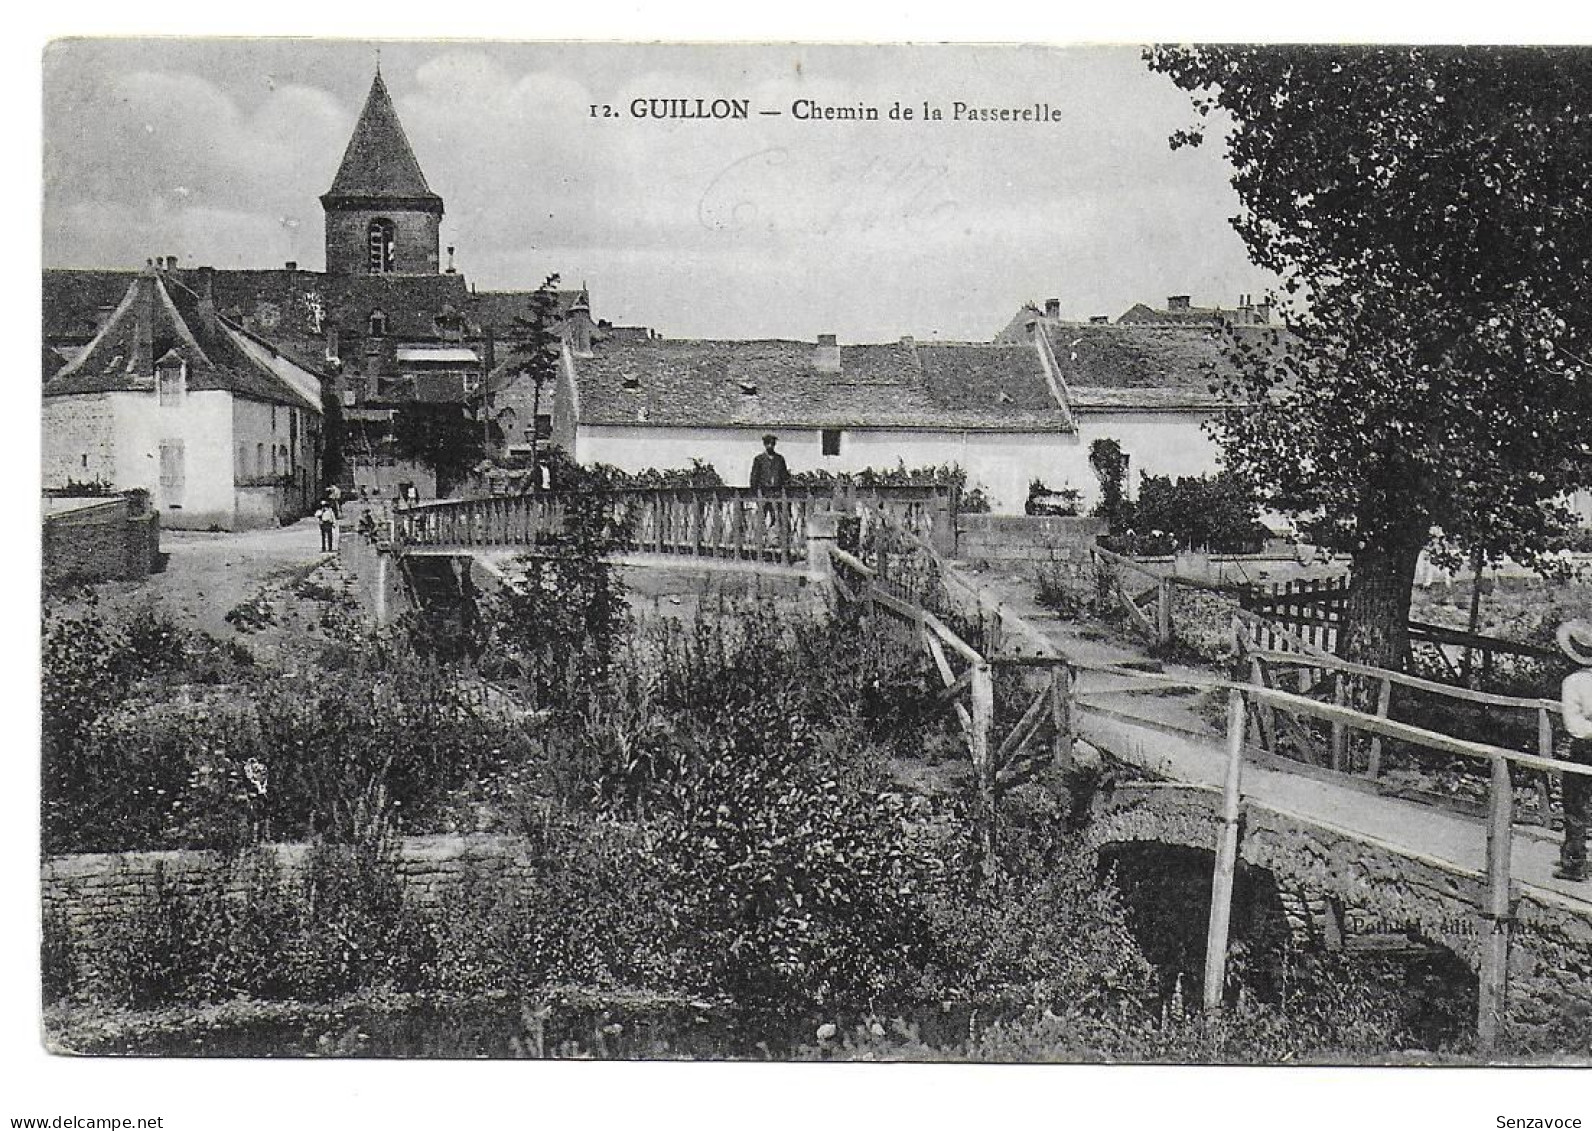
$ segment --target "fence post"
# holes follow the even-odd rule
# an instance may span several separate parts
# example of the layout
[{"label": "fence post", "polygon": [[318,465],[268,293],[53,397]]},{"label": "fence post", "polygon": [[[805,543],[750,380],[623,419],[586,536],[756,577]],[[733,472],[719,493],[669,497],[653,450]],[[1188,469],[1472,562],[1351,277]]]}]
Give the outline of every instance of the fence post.
[{"label": "fence post", "polygon": [[1163,577],[1158,580],[1156,633],[1158,643],[1165,645],[1170,644],[1172,637],[1172,601],[1173,579],[1169,577]]},{"label": "fence post", "polygon": [[[1374,779],[1379,778],[1381,770],[1382,737],[1378,734],[1372,736],[1368,758],[1367,776]],[[1380,683],[1377,707],[1377,717],[1384,720],[1388,717],[1390,706],[1392,681],[1384,676]]]},{"label": "fence post", "polygon": [[1052,722],[1055,732],[1053,743],[1053,758],[1056,768],[1063,772],[1068,771],[1073,767],[1073,673],[1069,664],[1057,663],[1052,666],[1050,671]]},{"label": "fence post", "polygon": [[1486,905],[1481,918],[1488,931],[1483,940],[1478,999],[1478,1044],[1482,1053],[1490,1053],[1495,1048],[1506,1014],[1511,921],[1510,908],[1511,845],[1513,810],[1513,788],[1508,759],[1495,755],[1492,762],[1487,852],[1487,876]]},{"label": "fence post", "polygon": [[1217,845],[1208,928],[1203,989],[1203,1009],[1209,1013],[1219,1012],[1222,1006],[1234,882],[1238,847],[1241,779],[1246,725],[1246,710],[1243,693],[1235,688],[1229,692],[1227,762],[1223,796],[1222,824]]},{"label": "fence post", "polygon": [[838,517],[831,512],[809,511],[805,523],[807,576],[816,583],[829,584],[833,577],[833,564],[832,551],[836,544]]},{"label": "fence post", "polygon": [[[1543,771],[1534,775],[1534,791],[1538,799],[1538,811],[1541,824],[1545,826],[1551,825],[1550,801],[1551,793],[1550,772]],[[1547,708],[1538,708],[1538,738],[1537,751],[1539,756],[1545,759],[1552,759],[1554,754],[1554,737],[1551,719]]]},{"label": "fence post", "polygon": [[986,881],[992,880],[996,872],[995,846],[996,826],[995,775],[990,746],[994,720],[994,693],[991,665],[981,660],[972,665],[970,690],[971,706],[970,754],[974,769],[977,794],[975,801],[976,824],[979,843],[981,872]]},{"label": "fence post", "polygon": [[[1348,737],[1345,724],[1335,719],[1331,724],[1331,766],[1334,771],[1341,772],[1346,768]],[[1341,707],[1347,705],[1347,688],[1341,672],[1332,672],[1333,704]]]}]

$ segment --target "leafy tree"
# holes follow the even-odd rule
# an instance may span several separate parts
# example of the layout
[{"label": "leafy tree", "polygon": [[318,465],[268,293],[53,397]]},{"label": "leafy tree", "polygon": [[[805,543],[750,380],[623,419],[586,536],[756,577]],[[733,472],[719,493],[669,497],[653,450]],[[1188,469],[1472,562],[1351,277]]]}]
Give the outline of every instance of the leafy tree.
[{"label": "leafy tree", "polygon": [[1170,478],[1145,475],[1141,483],[1134,518],[1140,534],[1156,529],[1171,536],[1177,546],[1223,553],[1239,552],[1266,538],[1266,529],[1259,524],[1255,506],[1246,488],[1231,474],[1225,472],[1212,476]]},{"label": "leafy tree", "polygon": [[1571,519],[1562,498],[1592,481],[1592,309],[1584,294],[1592,253],[1592,54],[1576,48],[1216,47],[1152,48],[1147,64],[1193,94],[1199,125],[1174,135],[1172,145],[1199,144],[1207,125],[1228,128],[1226,145],[1242,212],[1232,221],[1256,264],[1278,274],[1287,331],[1230,332],[1231,375],[1222,380],[1234,403],[1217,428],[1230,469],[1258,487],[1262,504],[1297,516],[1314,541],[1352,554],[1347,653],[1360,661],[1395,666],[1407,650],[1406,622],[1416,559],[1427,546],[1453,563],[1472,553],[1538,564]]},{"label": "leafy tree", "polygon": [[529,317],[516,316],[514,320],[515,339],[511,345],[510,371],[518,380],[530,382],[533,392],[533,405],[531,421],[531,468],[538,468],[538,435],[536,422],[540,414],[541,399],[544,388],[556,381],[562,353],[557,288],[561,277],[554,273],[547,276],[529,300]]},{"label": "leafy tree", "polygon": [[344,445],[346,424],[341,400],[335,389],[327,389],[322,396],[322,462],[321,477],[325,486],[341,482],[345,471]]},{"label": "leafy tree", "polygon": [[393,443],[400,457],[414,460],[430,468],[436,475],[438,496],[447,496],[453,485],[461,481],[485,455],[485,441],[480,424],[470,417],[463,406],[455,403],[412,403],[397,409],[393,424]]},{"label": "leafy tree", "polygon": [[1090,446],[1089,461],[1101,486],[1101,498],[1094,510],[1095,515],[1106,518],[1114,530],[1124,523],[1125,483],[1129,458],[1123,453],[1119,442],[1111,437],[1095,439]]}]

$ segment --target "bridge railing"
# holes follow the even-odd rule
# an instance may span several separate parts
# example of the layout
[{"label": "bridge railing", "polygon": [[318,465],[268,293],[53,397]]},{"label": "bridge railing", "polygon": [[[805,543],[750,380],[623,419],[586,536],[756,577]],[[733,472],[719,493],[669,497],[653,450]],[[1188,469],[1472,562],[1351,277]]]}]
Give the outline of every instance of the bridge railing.
[{"label": "bridge railing", "polygon": [[[1376,742],[1396,741],[1414,750],[1477,762],[1488,768],[1487,831],[1484,904],[1480,913],[1484,923],[1477,1030],[1483,1050],[1493,1048],[1504,1013],[1513,900],[1512,877],[1515,770],[1592,778],[1592,766],[1452,736],[1356,709],[1342,702],[1327,702],[1272,687],[1221,680],[1188,679],[1109,667],[1100,669],[1167,689],[1189,688],[1228,693],[1227,765],[1224,779],[1222,829],[1218,839],[1204,988],[1206,1008],[1219,1009],[1223,990],[1228,923],[1237,850],[1245,759],[1251,720],[1285,715],[1326,723],[1335,735],[1361,734]],[[1336,662],[1347,672],[1383,679],[1383,685],[1406,683],[1457,695],[1461,690],[1395,673]],[[1271,659],[1292,664],[1323,664],[1323,657],[1273,652]],[[1521,701],[1466,691],[1476,701],[1503,701],[1496,705],[1521,706]],[[1544,719],[1556,705],[1549,700],[1534,701]]]},{"label": "bridge railing", "polygon": [[[1276,689],[1291,680],[1298,694],[1346,706],[1354,698],[1375,703],[1374,716],[1386,720],[1393,710],[1395,689],[1443,710],[1476,712],[1487,722],[1516,720],[1533,738],[1536,757],[1552,759],[1562,725],[1562,705],[1555,699],[1508,696],[1468,689],[1394,671],[1357,664],[1320,652],[1282,651],[1249,647],[1245,626],[1235,623],[1240,666],[1247,663],[1251,686]],[[1376,781],[1386,771],[1384,737],[1372,733],[1365,742],[1355,743],[1346,727],[1333,724],[1324,739],[1265,708],[1258,708],[1257,720],[1260,741],[1269,753],[1328,765],[1335,771],[1359,774]],[[1546,775],[1533,773],[1527,776],[1535,797],[1535,811],[1529,815],[1537,824],[1549,823],[1550,788]]]},{"label": "bridge railing", "polygon": [[629,488],[581,492],[545,492],[438,501],[401,509],[394,515],[394,541],[398,549],[421,547],[469,549],[536,545],[563,531],[571,507],[596,508],[634,551],[798,565],[806,561],[808,520],[816,514],[853,515],[863,527],[880,520],[955,551],[955,489],[935,486],[862,488],[848,487],[765,493],[743,488]]}]

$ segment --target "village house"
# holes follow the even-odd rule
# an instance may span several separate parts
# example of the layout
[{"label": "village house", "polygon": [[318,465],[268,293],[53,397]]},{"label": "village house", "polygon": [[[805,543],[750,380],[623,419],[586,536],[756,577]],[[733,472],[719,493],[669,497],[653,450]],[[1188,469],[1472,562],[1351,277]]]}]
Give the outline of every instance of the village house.
[{"label": "village house", "polygon": [[44,384],[42,485],[58,491],[81,487],[146,490],[163,526],[231,530],[295,520],[313,508],[319,486],[322,448],[322,374],[295,362],[268,342],[229,322],[218,313],[208,273],[199,272],[197,290],[151,265],[133,280],[101,330]]},{"label": "village house", "polygon": [[1058,342],[1037,328],[1013,340],[980,343],[918,342],[909,337],[889,344],[843,345],[828,334],[814,342],[669,339],[654,335],[596,339],[579,350],[567,338],[559,380],[540,397],[547,436],[585,463],[605,462],[630,471],[708,462],[731,484],[744,484],[764,433],[773,432],[792,471],[849,472],[957,464],[965,470],[969,487],[980,487],[996,512],[1021,513],[1036,479],[1052,489],[1077,488],[1088,501],[1098,490],[1087,456],[1093,439],[1114,437],[1134,456],[1133,468],[1153,474],[1197,475],[1215,468],[1215,452],[1202,426],[1219,405],[1201,373],[1215,352],[1186,337],[1135,348],[1132,330],[1086,344],[1070,338]]}]

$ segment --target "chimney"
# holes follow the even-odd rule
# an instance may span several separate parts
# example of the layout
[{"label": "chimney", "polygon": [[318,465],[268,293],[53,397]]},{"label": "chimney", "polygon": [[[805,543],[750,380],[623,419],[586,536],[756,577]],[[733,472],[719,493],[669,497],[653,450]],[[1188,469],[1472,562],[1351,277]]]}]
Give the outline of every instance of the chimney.
[{"label": "chimney", "polygon": [[819,334],[813,364],[816,372],[828,374],[839,374],[841,370],[841,362],[840,351],[835,334]]},{"label": "chimney", "polygon": [[592,352],[592,332],[594,325],[591,315],[588,291],[583,283],[581,288],[570,310],[569,321],[571,349],[577,356],[588,357]]},{"label": "chimney", "polygon": [[1047,298],[1045,301],[1045,317],[1051,319],[1060,319],[1060,303],[1059,298]]},{"label": "chimney", "polygon": [[289,260],[285,262],[285,270],[292,272],[293,271],[297,271],[298,267],[297,261]]},{"label": "chimney", "polygon": [[213,282],[214,268],[202,265],[197,272],[198,313],[203,329],[210,334],[216,334],[218,326],[218,319],[213,290]]},{"label": "chimney", "polygon": [[1187,295],[1174,295],[1168,297],[1167,302],[1169,311],[1189,311],[1191,303],[1191,296]]},{"label": "chimney", "polygon": [[169,255],[164,258],[164,265],[166,270],[175,270],[177,266],[178,257],[174,255]]},{"label": "chimney", "polygon": [[909,349],[915,348],[915,338],[911,335],[903,335],[900,339],[900,345]]}]

